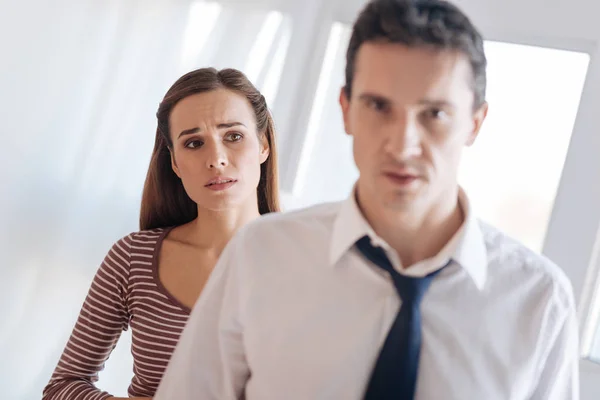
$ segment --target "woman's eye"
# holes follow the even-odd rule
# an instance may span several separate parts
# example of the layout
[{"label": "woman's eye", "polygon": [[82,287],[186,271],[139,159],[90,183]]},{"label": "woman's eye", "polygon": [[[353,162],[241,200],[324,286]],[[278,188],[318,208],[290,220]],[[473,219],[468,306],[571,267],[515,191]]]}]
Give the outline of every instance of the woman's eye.
[{"label": "woman's eye", "polygon": [[228,140],[234,142],[240,141],[243,137],[243,135],[239,133],[230,133],[227,137]]},{"label": "woman's eye", "polygon": [[201,141],[197,140],[192,140],[185,144],[186,149],[187,148],[193,149],[196,148],[201,147],[203,143]]}]

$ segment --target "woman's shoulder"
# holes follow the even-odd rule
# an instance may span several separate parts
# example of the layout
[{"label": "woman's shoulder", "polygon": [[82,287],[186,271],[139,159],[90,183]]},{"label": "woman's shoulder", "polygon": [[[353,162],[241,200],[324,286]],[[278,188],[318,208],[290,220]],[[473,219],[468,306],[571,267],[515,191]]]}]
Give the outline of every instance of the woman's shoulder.
[{"label": "woman's shoulder", "polygon": [[132,256],[152,256],[155,252],[155,251],[166,235],[172,228],[157,228],[153,229],[136,231],[132,232],[127,235],[120,238],[113,244],[109,252],[109,255],[114,254],[124,261],[127,260],[131,260]]},{"label": "woman's shoulder", "polygon": [[132,268],[137,266],[140,269],[151,269],[158,254],[160,245],[163,239],[171,228],[158,228],[156,229],[144,230],[132,232],[116,241],[109,250],[99,270],[100,273],[105,273],[111,275],[118,275],[124,282],[128,281]]},{"label": "woman's shoulder", "polygon": [[166,228],[157,228],[137,231],[133,232],[126,236],[126,238],[130,238],[130,240],[134,240],[142,242],[154,242],[159,239],[165,234],[173,228],[171,226]]},{"label": "woman's shoulder", "polygon": [[153,252],[160,244],[171,229],[172,227],[166,228],[157,228],[132,232],[128,235],[120,239],[116,244],[121,243],[125,244],[129,249],[129,254],[144,253],[149,251]]}]

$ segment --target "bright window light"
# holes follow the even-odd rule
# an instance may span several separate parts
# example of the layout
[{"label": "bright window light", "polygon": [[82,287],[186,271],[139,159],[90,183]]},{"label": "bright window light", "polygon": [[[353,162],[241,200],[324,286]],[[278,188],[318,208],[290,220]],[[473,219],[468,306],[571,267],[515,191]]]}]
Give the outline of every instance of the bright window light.
[{"label": "bright window light", "polygon": [[270,11],[267,15],[255,42],[250,52],[244,71],[251,82],[256,82],[263,68],[270,50],[276,37],[276,34],[280,27],[283,19],[283,14],[277,11]]},{"label": "bright window light", "polygon": [[300,158],[292,194],[296,196],[303,192],[308,170],[311,166],[315,166],[313,155],[313,149],[318,135],[325,132],[320,132],[323,125],[322,116],[337,115],[336,113],[332,114],[325,112],[330,110],[338,102],[332,102],[330,95],[332,83],[337,81],[335,78],[344,71],[340,70],[333,70],[337,60],[340,56],[340,48],[346,47],[348,41],[342,41],[343,37],[348,36],[348,28],[340,23],[334,23],[331,29],[319,78],[316,92],[308,123],[308,127]]},{"label": "bright window light", "polygon": [[583,53],[497,42],[486,42],[485,47],[488,60],[488,101],[490,106],[488,116],[474,145],[465,151],[459,179],[470,195],[478,215],[520,240],[533,249],[541,251],[578,109],[590,57]]},{"label": "bright window light", "polygon": [[291,36],[291,30],[290,19],[288,18],[281,24],[278,36],[275,53],[269,63],[269,67],[265,76],[261,91],[266,99],[268,105],[272,107],[275,101],[282,75],[284,65],[289,47]]},{"label": "bright window light", "polygon": [[219,16],[222,10],[222,6],[216,2],[194,1],[190,7],[183,43],[181,57],[181,64],[184,71],[193,69],[209,37],[215,26]]}]

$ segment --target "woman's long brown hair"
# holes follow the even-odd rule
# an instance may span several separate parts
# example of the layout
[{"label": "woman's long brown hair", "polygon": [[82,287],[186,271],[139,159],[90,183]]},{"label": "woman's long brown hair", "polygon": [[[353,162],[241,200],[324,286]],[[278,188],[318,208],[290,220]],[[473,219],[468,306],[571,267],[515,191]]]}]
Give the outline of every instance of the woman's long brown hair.
[{"label": "woman's long brown hair", "polygon": [[201,68],[188,73],[175,82],[166,94],[159,106],[157,117],[158,121],[154,147],[143,191],[140,216],[140,229],[143,230],[181,225],[194,220],[197,216],[197,206],[187,194],[181,181],[172,169],[170,151],[173,145],[169,128],[169,119],[172,110],[177,103],[188,96],[222,88],[232,90],[245,96],[254,110],[258,133],[262,139],[267,141],[269,148],[269,157],[261,166],[261,174],[257,190],[259,214],[263,214],[280,211],[278,188],[278,170],[274,123],[264,98],[242,72],[234,69],[217,70],[213,68]]}]

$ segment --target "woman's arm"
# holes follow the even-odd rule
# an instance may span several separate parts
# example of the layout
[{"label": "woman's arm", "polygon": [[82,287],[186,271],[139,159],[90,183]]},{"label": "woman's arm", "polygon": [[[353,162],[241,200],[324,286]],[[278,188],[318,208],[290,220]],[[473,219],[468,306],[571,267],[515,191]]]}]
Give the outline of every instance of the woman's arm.
[{"label": "woman's arm", "polygon": [[105,362],[114,348],[123,330],[127,329],[129,318],[127,306],[127,285],[130,268],[130,251],[131,241],[130,237],[125,237],[114,244],[101,265],[94,278],[72,333],[50,381],[43,391],[43,400],[71,399],[75,398],[85,400],[103,400],[111,398],[110,394],[95,387],[94,383],[98,380],[98,372],[102,370]]}]

